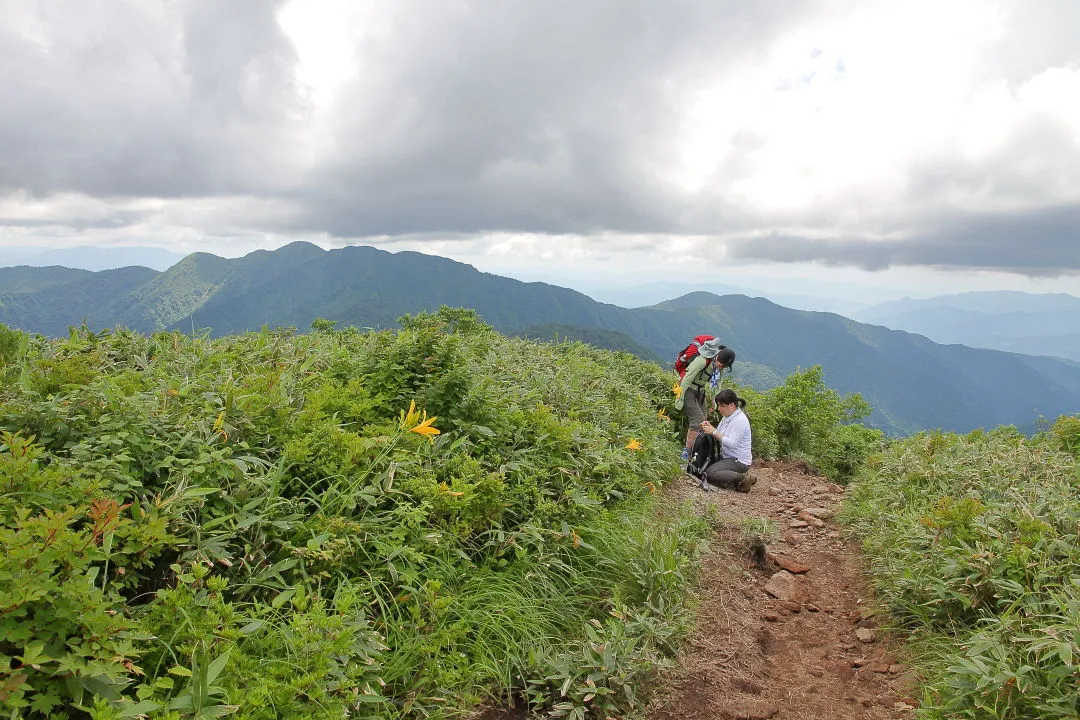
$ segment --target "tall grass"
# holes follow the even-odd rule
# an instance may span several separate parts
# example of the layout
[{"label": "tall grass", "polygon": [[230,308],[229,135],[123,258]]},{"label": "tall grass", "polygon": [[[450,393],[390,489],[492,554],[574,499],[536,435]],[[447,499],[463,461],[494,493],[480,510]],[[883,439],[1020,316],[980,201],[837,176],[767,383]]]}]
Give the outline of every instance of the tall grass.
[{"label": "tall grass", "polygon": [[1075,417],[1062,417],[1047,431],[1029,440],[1009,427],[963,435],[925,433],[896,443],[872,462],[871,468],[854,485],[844,515],[862,539],[880,595],[904,629],[912,632],[914,652],[928,681],[922,716],[929,718],[1077,718],[1080,714],[1080,468],[1077,451],[1080,425]]}]

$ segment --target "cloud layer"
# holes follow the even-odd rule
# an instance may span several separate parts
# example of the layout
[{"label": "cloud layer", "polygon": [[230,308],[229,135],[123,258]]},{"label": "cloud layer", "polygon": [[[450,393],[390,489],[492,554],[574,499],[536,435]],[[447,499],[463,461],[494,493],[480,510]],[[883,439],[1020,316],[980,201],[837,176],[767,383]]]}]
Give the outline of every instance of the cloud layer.
[{"label": "cloud layer", "polygon": [[821,263],[875,269],[896,265],[996,269],[1035,276],[1080,272],[1080,49],[1070,31],[1080,25],[1080,6],[1073,2],[832,2],[787,3],[686,0],[659,5],[643,0],[524,0],[515,3],[339,2],[183,1],[0,3],[0,243],[125,242],[254,246],[295,237],[468,243],[475,236],[496,252],[511,236],[518,251],[551,254],[553,247],[611,249],[645,258],[658,247],[720,253],[732,260]]}]

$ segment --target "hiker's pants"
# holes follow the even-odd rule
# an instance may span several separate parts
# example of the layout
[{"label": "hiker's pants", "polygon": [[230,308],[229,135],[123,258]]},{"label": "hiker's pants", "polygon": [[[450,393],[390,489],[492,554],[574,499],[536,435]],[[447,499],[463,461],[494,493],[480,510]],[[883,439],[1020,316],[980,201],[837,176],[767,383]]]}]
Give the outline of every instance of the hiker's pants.
[{"label": "hiker's pants", "polygon": [[703,387],[691,385],[684,395],[683,409],[689,421],[689,429],[693,431],[699,430],[702,423],[707,419],[705,407],[705,392]]},{"label": "hiker's pants", "polygon": [[737,484],[744,480],[749,470],[748,466],[733,458],[723,458],[710,464],[706,470],[706,475],[709,482],[721,487],[729,487]]}]

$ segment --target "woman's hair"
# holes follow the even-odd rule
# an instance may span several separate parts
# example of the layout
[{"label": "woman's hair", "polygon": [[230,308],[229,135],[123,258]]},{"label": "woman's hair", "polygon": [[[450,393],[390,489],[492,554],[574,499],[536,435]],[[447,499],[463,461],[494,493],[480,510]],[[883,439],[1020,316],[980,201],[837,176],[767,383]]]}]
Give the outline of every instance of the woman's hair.
[{"label": "woman's hair", "polygon": [[739,398],[735,392],[729,388],[720,391],[716,396],[714,402],[715,405],[725,405],[734,403],[740,408],[745,407],[746,403],[745,399]]}]

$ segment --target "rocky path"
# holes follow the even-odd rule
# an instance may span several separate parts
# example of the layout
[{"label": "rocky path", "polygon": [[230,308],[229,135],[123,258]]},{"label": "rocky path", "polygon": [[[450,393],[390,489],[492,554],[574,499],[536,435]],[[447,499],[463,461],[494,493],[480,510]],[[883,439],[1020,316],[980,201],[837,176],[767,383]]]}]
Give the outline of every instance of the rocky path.
[{"label": "rocky path", "polygon": [[861,571],[856,544],[843,538],[832,519],[842,499],[843,488],[811,474],[801,463],[767,463],[753,470],[759,480],[749,495],[719,489],[706,494],[687,478],[670,490],[675,503],[690,500],[703,512],[713,504],[725,527],[703,560],[697,623],[692,637],[648,715],[652,720],[725,719],[832,720],[902,718],[913,717],[915,680],[880,635]]}]

